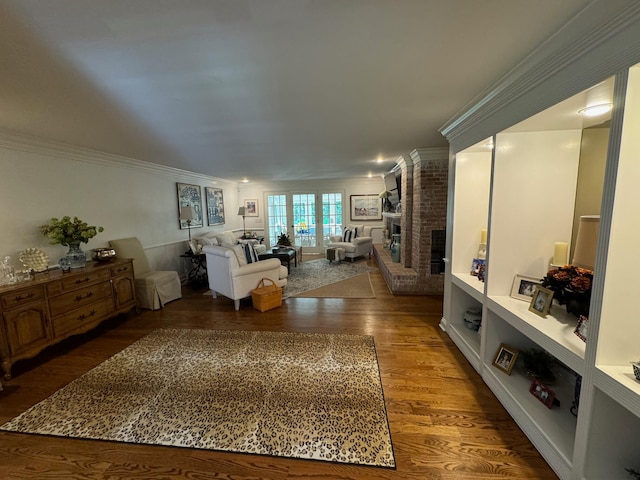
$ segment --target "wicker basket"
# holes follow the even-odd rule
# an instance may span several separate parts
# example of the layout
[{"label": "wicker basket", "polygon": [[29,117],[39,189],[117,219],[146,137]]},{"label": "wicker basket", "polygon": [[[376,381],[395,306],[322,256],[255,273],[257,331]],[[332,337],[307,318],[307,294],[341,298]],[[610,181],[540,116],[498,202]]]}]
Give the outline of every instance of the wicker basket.
[{"label": "wicker basket", "polygon": [[[253,307],[262,312],[281,306],[282,302],[282,288],[277,285],[270,278],[263,278],[255,289],[251,291]],[[271,285],[266,285],[265,281],[271,282]]]}]

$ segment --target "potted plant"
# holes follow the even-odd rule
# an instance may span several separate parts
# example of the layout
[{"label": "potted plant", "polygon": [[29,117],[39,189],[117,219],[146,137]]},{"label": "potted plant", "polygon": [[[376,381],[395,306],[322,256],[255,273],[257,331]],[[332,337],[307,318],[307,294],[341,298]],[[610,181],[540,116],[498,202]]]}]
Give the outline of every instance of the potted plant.
[{"label": "potted plant", "polygon": [[39,227],[41,233],[49,239],[49,243],[54,244],[60,244],[64,246],[70,246],[67,255],[71,268],[80,268],[85,266],[86,262],[86,256],[80,247],[80,243],[86,243],[100,232],[104,231],[103,226],[90,225],[77,217],[64,216],[60,219],[54,217],[47,223]]},{"label": "potted plant", "polygon": [[282,232],[279,236],[277,242],[277,246],[282,247],[290,247],[291,245],[291,241],[289,237],[286,233]]},{"label": "potted plant", "polygon": [[561,267],[552,269],[548,271],[546,276],[542,280],[542,286],[554,291],[554,297],[560,305],[566,305],[567,312],[575,314],[577,316],[583,315],[588,317],[593,276],[593,271],[591,270],[571,265],[565,265]]}]

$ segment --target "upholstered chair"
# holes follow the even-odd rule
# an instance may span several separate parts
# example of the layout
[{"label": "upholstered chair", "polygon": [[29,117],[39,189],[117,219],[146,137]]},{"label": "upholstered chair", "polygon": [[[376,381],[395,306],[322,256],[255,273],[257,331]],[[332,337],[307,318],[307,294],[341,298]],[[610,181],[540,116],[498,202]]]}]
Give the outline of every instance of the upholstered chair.
[{"label": "upholstered chair", "polygon": [[239,310],[241,299],[251,296],[251,291],[257,287],[261,279],[268,278],[281,287],[286,286],[288,273],[286,267],[282,266],[279,260],[274,258],[258,261],[257,256],[253,257],[249,263],[245,253],[247,248],[253,248],[249,245],[237,244],[229,247],[205,245],[202,250],[206,254],[208,281],[213,298],[220,294],[234,301],[235,310]]},{"label": "upholstered chair", "polygon": [[109,241],[110,246],[114,249],[119,257],[133,259],[135,286],[137,305],[141,308],[156,310],[161,308],[166,304],[181,297],[181,283],[177,271],[152,271],[148,259],[140,242],[136,237],[131,237]]},{"label": "upholstered chair", "polygon": [[360,257],[368,254],[370,258],[373,245],[373,240],[371,236],[371,227],[366,227],[362,225],[349,225],[345,227],[341,236],[330,236],[330,242],[326,247],[341,248],[345,250],[345,258],[349,258],[353,262],[354,258]]}]

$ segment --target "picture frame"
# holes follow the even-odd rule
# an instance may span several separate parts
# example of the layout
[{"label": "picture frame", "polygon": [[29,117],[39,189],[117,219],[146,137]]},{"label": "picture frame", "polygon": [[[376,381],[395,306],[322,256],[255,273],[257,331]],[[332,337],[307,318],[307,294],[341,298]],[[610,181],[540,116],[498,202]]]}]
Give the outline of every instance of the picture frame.
[{"label": "picture frame", "polygon": [[549,312],[551,305],[553,297],[553,291],[539,285],[535,286],[535,290],[530,302],[529,309],[532,312],[544,318]]},{"label": "picture frame", "polygon": [[497,351],[493,362],[493,366],[504,372],[508,375],[510,375],[519,354],[518,350],[505,344],[501,344]]},{"label": "picture frame", "polygon": [[[201,191],[201,187],[197,185],[182,183],[176,183],[177,190],[178,210],[179,229],[186,229],[203,227],[203,219]],[[194,217],[188,224],[188,221],[180,218],[180,211],[182,207],[186,207],[189,206],[193,207]]]},{"label": "picture frame", "polygon": [[224,206],[223,191],[221,188],[205,187],[205,194],[207,213],[207,221],[209,226],[219,225],[223,225],[225,222]]},{"label": "picture frame", "polygon": [[258,204],[258,200],[253,198],[249,199],[244,199],[245,216],[248,217],[258,217],[259,215]]},{"label": "picture frame", "polygon": [[366,194],[362,195],[350,195],[350,215],[351,221],[366,220],[382,220],[382,200],[378,194]]},{"label": "picture frame", "polygon": [[579,338],[585,342],[587,341],[588,325],[588,319],[585,315],[580,315],[578,321],[577,325],[574,332]]},{"label": "picture frame", "polygon": [[486,268],[486,260],[484,259],[474,258],[472,262],[471,268],[470,271],[470,275],[474,276],[478,276],[480,272]]},{"label": "picture frame", "polygon": [[537,379],[533,379],[530,385],[529,392],[549,409],[551,409],[554,404],[560,404],[556,400],[555,392]]},{"label": "picture frame", "polygon": [[525,301],[530,303],[534,293],[535,293],[535,286],[543,284],[539,278],[517,274],[514,277],[510,296],[515,299]]}]

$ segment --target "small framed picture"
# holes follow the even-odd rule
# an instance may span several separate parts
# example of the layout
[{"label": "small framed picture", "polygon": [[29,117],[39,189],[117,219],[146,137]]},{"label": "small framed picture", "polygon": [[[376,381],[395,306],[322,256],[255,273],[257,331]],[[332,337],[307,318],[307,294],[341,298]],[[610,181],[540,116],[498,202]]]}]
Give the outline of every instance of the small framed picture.
[{"label": "small framed picture", "polygon": [[554,391],[545,385],[541,383],[538,379],[534,379],[530,385],[529,392],[548,408],[551,409],[554,404],[560,404],[555,399],[555,395]]},{"label": "small framed picture", "polygon": [[535,291],[535,287],[541,284],[541,280],[537,278],[533,277],[516,274],[514,277],[510,297],[530,303]]},{"label": "small framed picture", "polygon": [[516,362],[519,352],[515,349],[503,343],[499,348],[493,361],[493,365],[499,369],[510,375],[513,368]]},{"label": "small framed picture", "polygon": [[551,304],[553,297],[553,291],[550,290],[539,285],[535,285],[535,290],[530,302],[529,311],[530,311],[544,318],[549,312]]},{"label": "small framed picture", "polygon": [[245,212],[245,216],[248,217],[257,217],[259,216],[258,207],[258,200],[256,199],[245,199],[244,202]]},{"label": "small framed picture", "polygon": [[578,321],[576,328],[574,332],[580,339],[586,342],[587,338],[588,324],[588,319],[585,315],[580,315]]},{"label": "small framed picture", "polygon": [[470,274],[477,277],[481,270],[481,266],[486,268],[486,260],[484,259],[474,258],[472,262]]}]

